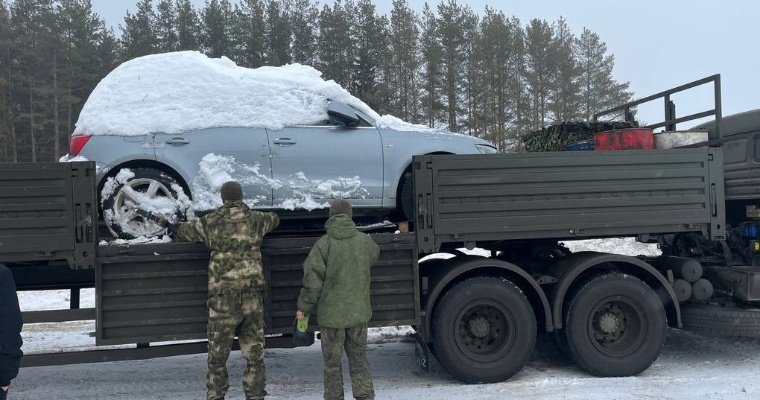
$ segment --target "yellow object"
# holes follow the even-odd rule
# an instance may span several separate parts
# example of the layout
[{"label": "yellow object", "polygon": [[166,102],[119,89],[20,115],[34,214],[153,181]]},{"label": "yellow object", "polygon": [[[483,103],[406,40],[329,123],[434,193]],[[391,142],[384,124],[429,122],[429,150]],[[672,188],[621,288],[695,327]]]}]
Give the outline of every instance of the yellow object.
[{"label": "yellow object", "polygon": [[297,321],[296,327],[297,331],[303,333],[307,331],[309,323],[309,316],[310,315],[306,314],[303,319]]}]

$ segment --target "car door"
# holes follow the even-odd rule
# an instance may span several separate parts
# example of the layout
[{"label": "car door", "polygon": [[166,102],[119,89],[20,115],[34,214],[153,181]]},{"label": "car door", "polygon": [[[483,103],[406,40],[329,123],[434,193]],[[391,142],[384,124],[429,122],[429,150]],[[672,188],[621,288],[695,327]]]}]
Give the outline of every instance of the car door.
[{"label": "car door", "polygon": [[256,208],[270,208],[272,204],[272,175],[268,139],[266,130],[262,128],[238,128],[223,127],[205,129],[177,134],[157,133],[154,138],[157,160],[174,168],[187,180],[192,192],[194,204],[202,209],[211,209],[221,204],[218,191],[224,180],[237,180],[243,186],[244,196],[248,201],[254,202]]},{"label": "car door", "polygon": [[355,206],[370,208],[380,206],[383,193],[383,158],[381,138],[376,128],[365,123],[364,126],[349,127],[332,125],[314,126],[297,126],[269,131],[273,177],[281,187],[275,188],[273,199],[275,208],[295,209],[302,208],[310,209],[322,207],[332,198],[341,197],[350,199]]}]

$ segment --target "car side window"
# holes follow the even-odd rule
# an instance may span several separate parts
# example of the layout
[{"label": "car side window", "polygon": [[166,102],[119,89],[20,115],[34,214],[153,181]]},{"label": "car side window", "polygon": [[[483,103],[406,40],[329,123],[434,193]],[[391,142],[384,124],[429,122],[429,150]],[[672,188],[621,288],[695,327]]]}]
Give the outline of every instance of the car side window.
[{"label": "car side window", "polygon": [[[345,125],[343,122],[329,116],[328,118],[317,123],[311,124],[314,126],[337,127],[344,127]],[[373,126],[359,115],[359,124],[354,126],[358,127],[369,127]]]},{"label": "car side window", "polygon": [[753,138],[754,143],[753,150],[753,160],[756,162],[760,162],[760,132],[754,134],[754,140]]}]

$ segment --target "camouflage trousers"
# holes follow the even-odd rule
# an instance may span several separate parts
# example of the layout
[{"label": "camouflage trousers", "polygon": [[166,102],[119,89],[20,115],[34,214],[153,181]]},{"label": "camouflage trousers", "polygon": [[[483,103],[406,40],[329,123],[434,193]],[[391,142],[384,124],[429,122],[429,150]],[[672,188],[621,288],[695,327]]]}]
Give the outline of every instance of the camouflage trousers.
[{"label": "camouflage trousers", "polygon": [[324,400],[344,400],[343,375],[341,361],[344,348],[347,355],[353,395],[355,399],[368,400],[373,400],[375,396],[368,359],[366,354],[367,340],[367,324],[345,329],[327,328],[321,328],[321,344],[324,361]]},{"label": "camouflage trousers", "polygon": [[229,387],[226,363],[237,331],[240,347],[247,362],[247,366],[243,377],[243,388],[247,399],[263,399],[266,394],[265,389],[264,342],[263,291],[232,292],[214,295],[210,295],[208,302],[209,320],[208,325],[208,355],[207,400],[216,399],[224,397]]}]

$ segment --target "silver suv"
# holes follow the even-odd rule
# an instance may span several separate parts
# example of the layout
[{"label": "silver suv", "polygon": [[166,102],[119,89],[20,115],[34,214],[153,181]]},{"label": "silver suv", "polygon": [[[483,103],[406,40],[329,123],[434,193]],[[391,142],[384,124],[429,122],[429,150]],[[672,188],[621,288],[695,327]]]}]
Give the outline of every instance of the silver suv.
[{"label": "silver suv", "polygon": [[191,199],[196,212],[212,209],[220,204],[216,190],[224,180],[235,179],[243,184],[246,201],[256,209],[291,210],[299,217],[321,215],[320,210],[326,207],[329,199],[339,196],[351,199],[358,214],[386,218],[412,219],[414,211],[411,172],[412,156],[420,154],[456,154],[495,153],[497,149],[486,141],[470,136],[421,129],[417,131],[401,131],[378,126],[370,116],[344,103],[333,101],[328,105],[329,119],[313,126],[291,126],[276,130],[261,128],[210,128],[174,134],[156,133],[138,136],[94,135],[72,135],[68,157],[81,156],[96,163],[102,214],[112,233],[121,238],[159,235],[165,229],[145,216],[145,211],[156,211],[140,204],[157,200],[174,200]]}]

